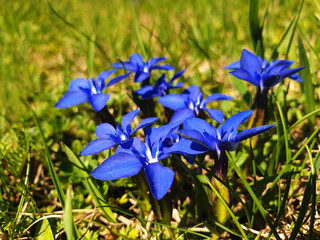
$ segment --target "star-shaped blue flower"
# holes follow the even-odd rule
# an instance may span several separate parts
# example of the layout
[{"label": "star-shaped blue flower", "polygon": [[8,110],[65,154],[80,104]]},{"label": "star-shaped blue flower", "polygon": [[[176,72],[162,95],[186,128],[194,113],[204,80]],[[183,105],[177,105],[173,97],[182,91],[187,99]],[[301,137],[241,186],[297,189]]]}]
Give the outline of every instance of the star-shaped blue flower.
[{"label": "star-shaped blue flower", "polygon": [[249,82],[260,88],[261,91],[267,91],[285,78],[288,77],[296,81],[301,82],[302,80],[296,73],[302,70],[304,67],[288,69],[295,61],[283,60],[275,60],[270,63],[268,61],[264,60],[245,49],[242,52],[240,60],[233,63],[226,67],[224,69],[234,70],[229,73],[238,78]]},{"label": "star-shaped blue flower", "polygon": [[[223,122],[224,116],[223,112],[220,110],[206,108],[207,103],[214,101],[230,100],[234,98],[219,93],[213,94],[204,99],[203,98],[203,94],[198,86],[194,85],[184,91],[182,95],[178,94],[170,94],[159,98],[158,100],[163,106],[176,111],[173,116],[171,121],[173,121],[177,118],[181,118],[181,114],[191,115],[187,112],[191,112],[193,116],[199,116],[201,111],[206,111],[212,119],[220,123]],[[187,109],[188,111],[184,111]]]},{"label": "star-shaped blue flower", "polygon": [[244,130],[238,134],[238,127],[250,117],[254,111],[248,110],[234,115],[226,120],[223,125],[220,125],[217,129],[206,121],[198,118],[191,118],[186,120],[183,126],[184,129],[178,131],[187,139],[182,139],[171,147],[170,152],[192,154],[190,155],[195,155],[209,151],[214,151],[216,154],[215,162],[216,174],[224,176],[227,173],[228,159],[226,155],[226,151],[232,151],[236,150],[240,142],[246,139],[262,133],[273,127],[275,125],[266,125]]},{"label": "star-shaped blue flower", "polygon": [[169,168],[165,167],[160,164],[160,160],[168,157],[169,153],[163,151],[163,143],[162,137],[170,132],[171,126],[166,125],[150,132],[146,137],[145,142],[139,141],[138,143],[132,145],[131,152],[125,151],[118,151],[113,155],[108,158],[94,170],[91,174],[94,178],[101,180],[113,180],[121,178],[134,176],[139,173],[142,168],[145,174],[152,194],[156,200],[160,200],[169,190],[173,182],[174,176],[174,172]]},{"label": "star-shaped blue flower", "polygon": [[182,76],[185,71],[186,70],[184,70],[177,73],[173,76],[169,82],[166,81],[166,75],[164,74],[157,80],[154,86],[150,85],[147,85],[135,92],[142,97],[140,98],[143,99],[150,99],[159,96],[163,96],[168,94],[170,89],[179,88],[183,87],[183,82],[179,82],[175,85],[172,85],[174,80]]},{"label": "star-shaped blue flower", "polygon": [[134,81],[137,82],[141,82],[145,80],[150,77],[151,71],[155,69],[164,70],[174,70],[175,68],[169,65],[156,65],[159,63],[167,59],[167,58],[163,57],[157,58],[152,58],[148,61],[144,62],[142,56],[136,53],[134,53],[130,58],[130,60],[122,63],[121,62],[113,64],[111,65],[114,67],[120,69],[124,68],[129,71],[135,73],[135,76]]},{"label": "star-shaped blue flower", "polygon": [[92,155],[111,148],[116,145],[121,145],[125,148],[131,147],[131,144],[127,144],[130,146],[124,146],[130,140],[130,136],[138,130],[146,127],[150,125],[160,118],[153,117],[142,120],[140,124],[133,130],[131,130],[130,124],[140,111],[141,110],[137,109],[127,114],[122,118],[121,125],[116,125],[115,129],[111,124],[107,123],[103,123],[97,126],[96,131],[96,136],[100,138],[94,140],[87,145],[79,154],[86,155]]},{"label": "star-shaped blue flower", "polygon": [[[106,71],[99,74],[95,81],[92,77],[88,80],[82,78],[78,78],[70,82],[69,88],[66,94],[56,103],[55,108],[66,108],[81,104],[89,101],[92,106],[94,110],[99,111],[103,109],[108,101],[110,96],[109,94],[104,94],[103,91],[106,87],[105,84],[105,80],[111,76],[116,70],[109,70],[111,71]],[[119,81],[129,76],[130,72],[129,74],[121,75],[111,80],[115,81]]]}]

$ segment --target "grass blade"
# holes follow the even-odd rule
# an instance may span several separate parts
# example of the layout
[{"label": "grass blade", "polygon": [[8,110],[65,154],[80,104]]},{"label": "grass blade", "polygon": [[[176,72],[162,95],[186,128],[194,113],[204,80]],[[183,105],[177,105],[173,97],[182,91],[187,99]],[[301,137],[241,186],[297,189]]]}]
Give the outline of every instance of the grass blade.
[{"label": "grass blade", "polygon": [[224,198],[220,194],[211,183],[209,179],[206,179],[207,182],[214,193],[223,205],[225,208],[229,213],[231,217],[234,221],[234,222],[241,233],[243,237],[243,238],[248,240],[248,238],[244,231],[243,230],[239,222],[236,217],[233,213],[233,212],[229,207],[227,203],[225,202]]},{"label": "grass blade", "polygon": [[260,212],[263,217],[269,226],[272,232],[276,238],[277,240],[281,240],[281,239],[273,225],[269,217],[267,212],[263,207],[260,200],[257,197],[253,191],[249,184],[246,180],[241,171],[235,163],[230,154],[228,154],[229,162],[231,166],[235,171],[239,177],[246,188],[248,192],[252,198]]},{"label": "grass blade", "polygon": [[288,130],[287,132],[286,124],[282,110],[280,105],[278,101],[275,98],[275,101],[277,105],[279,112],[281,123],[282,123],[283,133],[285,144],[286,161],[286,164],[291,161],[291,153],[289,145]]},{"label": "grass blade", "polygon": [[77,239],[76,234],[74,234],[73,228],[73,224],[72,205],[72,186],[69,186],[67,191],[66,204],[64,211],[64,215],[63,220],[64,227],[66,234],[68,240]]},{"label": "grass blade", "polygon": [[305,144],[304,144],[308,152],[309,157],[311,166],[311,173],[309,176],[308,180],[303,196],[303,198],[298,217],[296,221],[290,237],[289,240],[294,240],[299,232],[302,225],[305,217],[308,210],[311,197],[315,198],[316,197],[315,192],[316,178],[317,176],[315,172],[314,162],[313,161],[309,147]]},{"label": "grass blade", "polygon": [[65,196],[61,186],[61,183],[56,172],[54,168],[53,162],[52,162],[48,148],[44,137],[43,132],[41,127],[37,116],[33,109],[31,109],[31,106],[30,106],[36,125],[40,133],[44,148],[47,162],[47,166],[49,170],[54,185],[58,195],[58,197],[63,209],[65,208]]},{"label": "grass blade", "polygon": [[[303,90],[305,97],[305,109],[306,113],[310,113],[315,110],[315,101],[314,88],[312,82],[310,71],[309,62],[301,39],[300,37],[298,38],[299,56],[300,64],[303,66],[307,66],[301,71],[300,75],[303,80],[302,85],[303,83]],[[312,126],[314,122],[315,118],[313,115],[309,118],[309,122],[310,126]]]},{"label": "grass blade", "polygon": [[99,199],[103,199],[103,195],[95,185],[92,180],[85,166],[75,155],[70,148],[63,143],[62,144],[63,148],[69,160],[78,168],[78,172],[79,174],[83,179],[82,181],[84,185],[87,189],[93,198],[94,198],[96,206],[101,208],[107,219],[111,222],[116,223],[117,221],[112,211],[109,207],[101,207],[103,206],[101,200]]},{"label": "grass blade", "polygon": [[132,9],[134,24],[134,29],[136,37],[136,39],[138,43],[141,53],[141,55],[145,58],[147,57],[144,43],[143,42],[139,29],[139,20],[134,6],[132,2]]},{"label": "grass blade", "polygon": [[[24,102],[30,109],[32,111],[33,117],[35,121],[37,127],[40,133],[42,141],[44,146],[47,163],[47,166],[49,170],[50,174],[52,178],[53,183],[58,195],[59,200],[63,209],[65,208],[65,196],[61,186],[61,183],[56,172],[54,168],[53,162],[52,162],[48,148],[46,144],[45,138],[37,116],[33,109],[31,107],[27,102]],[[73,225],[76,232],[77,235],[77,233],[76,226],[73,220]]]},{"label": "grass blade", "polygon": [[290,23],[281,39],[278,44],[273,51],[271,59],[276,59],[278,56],[278,50],[283,43],[286,38],[289,37],[289,42],[287,47],[286,56],[285,58],[287,58],[292,41],[297,25],[304,2],[304,0],[302,0],[300,4],[299,8],[295,13]]},{"label": "grass blade", "polygon": [[49,222],[48,219],[43,219],[38,227],[36,232],[35,235],[35,240],[54,240],[54,238],[52,230]]},{"label": "grass blade", "polygon": [[256,55],[261,56],[263,59],[264,57],[263,41],[262,34],[262,27],[260,27],[259,19],[258,15],[259,13],[259,0],[250,0],[249,11],[249,19],[251,38],[252,38],[254,50]]}]

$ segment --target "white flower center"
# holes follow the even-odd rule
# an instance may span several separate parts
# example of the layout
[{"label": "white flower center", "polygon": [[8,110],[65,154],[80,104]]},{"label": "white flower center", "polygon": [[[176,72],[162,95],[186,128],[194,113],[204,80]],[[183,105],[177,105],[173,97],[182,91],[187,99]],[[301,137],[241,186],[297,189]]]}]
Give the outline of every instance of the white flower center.
[{"label": "white flower center", "polygon": [[152,155],[152,154],[149,148],[147,148],[146,152],[146,156],[148,160],[148,164],[153,163],[157,163],[158,161],[158,159],[157,158],[153,158]]},{"label": "white flower center", "polygon": [[190,101],[189,104],[189,108],[192,110],[194,110],[194,105],[192,101]]},{"label": "white flower center", "polygon": [[127,139],[127,137],[122,133],[120,137],[121,140],[123,141]]},{"label": "white flower center", "polygon": [[145,65],[143,71],[143,72],[148,73],[149,72],[148,69],[147,65]]}]

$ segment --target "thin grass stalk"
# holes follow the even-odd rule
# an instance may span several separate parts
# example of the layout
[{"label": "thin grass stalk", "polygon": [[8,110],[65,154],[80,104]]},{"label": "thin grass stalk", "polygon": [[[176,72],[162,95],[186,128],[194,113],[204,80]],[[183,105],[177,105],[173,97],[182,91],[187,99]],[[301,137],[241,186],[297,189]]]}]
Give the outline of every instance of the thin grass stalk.
[{"label": "thin grass stalk", "polygon": [[277,240],[281,240],[281,239],[275,228],[272,223],[268,215],[266,210],[263,207],[260,200],[257,197],[253,191],[249,184],[246,180],[230,155],[228,153],[229,160],[232,167],[236,172],[247,190],[250,195],[257,206],[261,214],[269,226],[272,232],[276,238]]}]

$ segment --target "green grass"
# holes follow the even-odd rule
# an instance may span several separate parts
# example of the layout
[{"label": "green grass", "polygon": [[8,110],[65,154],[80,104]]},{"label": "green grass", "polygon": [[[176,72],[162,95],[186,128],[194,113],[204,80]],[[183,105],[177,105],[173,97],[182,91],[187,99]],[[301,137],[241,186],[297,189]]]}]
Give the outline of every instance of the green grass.
[{"label": "green grass", "polygon": [[[222,237],[254,239],[260,233],[260,238],[282,238],[284,234],[290,239],[319,237],[319,184],[319,105],[320,5],[315,0],[265,1],[214,1],[204,0],[194,1],[144,0],[94,1],[0,1],[0,8],[0,107],[0,233],[8,239],[24,238],[53,239],[55,235],[60,239],[82,237],[86,239],[108,238],[123,239],[151,238],[168,239],[172,231],[177,239],[210,239],[213,233]],[[107,151],[91,156],[80,156],[79,152],[95,137],[95,114],[88,103],[67,109],[55,109],[54,105],[66,91],[71,80],[78,77],[94,77],[102,71],[110,69],[110,64],[119,60],[126,61],[132,53],[137,52],[146,58],[162,56],[168,57],[166,63],[173,65],[179,70],[187,69],[182,80],[186,86],[198,84],[206,96],[217,91],[233,96],[235,100],[214,105],[229,117],[238,112],[250,109],[255,90],[251,85],[229,76],[223,67],[239,59],[242,48],[261,54],[267,59],[289,59],[295,61],[294,67],[308,65],[301,75],[305,81],[301,84],[287,79],[273,89],[269,97],[269,124],[277,123],[275,129],[263,135],[257,148],[251,150],[246,142],[229,155],[231,164],[226,185],[230,192],[229,217],[224,225],[218,222],[212,213],[211,191],[217,189],[205,180],[215,176],[209,171],[213,164],[198,157],[193,166],[179,160],[168,160],[167,164],[175,162],[180,174],[173,188],[173,206],[179,215],[170,226],[151,217],[151,207],[148,196],[140,190],[133,179],[129,178],[106,182],[96,181],[88,175],[100,162],[113,152]],[[136,85],[124,81],[108,90],[111,95],[108,105],[118,121],[127,112],[136,108],[129,89],[138,89]],[[252,159],[249,174],[244,171],[247,159]],[[156,111],[161,117],[161,110]]]}]

